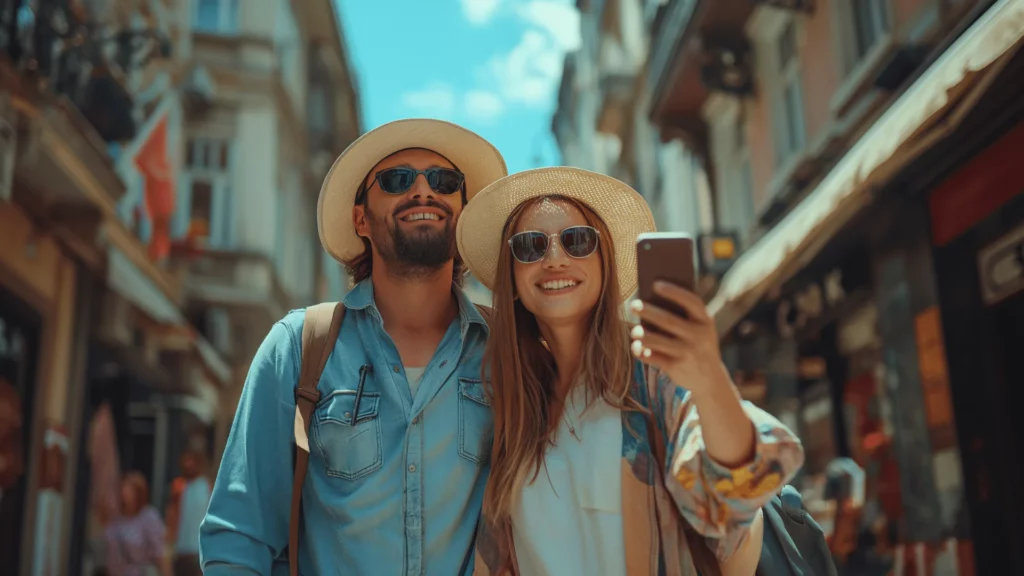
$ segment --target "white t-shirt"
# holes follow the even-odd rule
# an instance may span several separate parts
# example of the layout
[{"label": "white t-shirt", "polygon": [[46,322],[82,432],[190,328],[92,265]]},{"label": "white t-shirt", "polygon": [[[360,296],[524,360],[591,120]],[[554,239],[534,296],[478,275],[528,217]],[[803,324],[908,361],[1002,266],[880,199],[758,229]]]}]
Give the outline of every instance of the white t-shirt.
[{"label": "white t-shirt", "polygon": [[405,371],[411,395],[414,398],[420,382],[425,371],[426,367],[413,368],[405,367]]},{"label": "white t-shirt", "polygon": [[211,491],[209,481],[204,477],[198,477],[188,483],[181,496],[179,508],[178,531],[175,547],[176,554],[199,554],[199,527],[206,514],[210,498]]},{"label": "white t-shirt", "polygon": [[518,504],[512,513],[514,547],[521,573],[536,576],[586,575],[591,576],[626,576],[626,565],[622,510],[621,475],[622,426],[620,412],[599,399],[584,415],[585,390],[577,387],[566,404],[566,414],[555,434],[555,445],[551,447],[535,480],[524,487]]}]

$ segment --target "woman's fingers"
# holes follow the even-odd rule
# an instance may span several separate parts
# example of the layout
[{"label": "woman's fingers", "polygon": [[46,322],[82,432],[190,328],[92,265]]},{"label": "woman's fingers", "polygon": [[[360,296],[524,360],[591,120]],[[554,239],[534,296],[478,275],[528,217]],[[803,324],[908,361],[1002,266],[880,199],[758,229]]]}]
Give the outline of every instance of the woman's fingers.
[{"label": "woman's fingers", "polygon": [[659,330],[671,335],[683,337],[688,331],[687,326],[688,320],[681,316],[652,304],[638,300],[631,301],[631,308],[636,315],[647,324]]},{"label": "woman's fingers", "polygon": [[657,281],[653,287],[656,294],[675,304],[679,305],[685,311],[687,318],[696,323],[706,323],[710,321],[710,317],[707,312],[705,305],[701,298],[692,292],[684,288],[669,282],[661,281]]},{"label": "woman's fingers", "polygon": [[634,356],[646,364],[654,367],[660,370],[665,370],[673,362],[671,358],[643,347],[642,343],[638,341],[634,341],[631,350]]},{"label": "woman's fingers", "polygon": [[634,341],[639,343],[643,348],[650,349],[653,353],[657,353],[672,358],[678,358],[692,340],[690,334],[686,333],[681,336],[668,336],[645,330],[643,326],[637,325],[631,330],[631,337]]}]

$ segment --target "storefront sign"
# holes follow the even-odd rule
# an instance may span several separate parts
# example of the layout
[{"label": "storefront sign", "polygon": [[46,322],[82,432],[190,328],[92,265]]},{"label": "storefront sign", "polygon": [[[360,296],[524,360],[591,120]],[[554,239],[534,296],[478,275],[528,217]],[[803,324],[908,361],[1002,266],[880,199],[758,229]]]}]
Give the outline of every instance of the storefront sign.
[{"label": "storefront sign", "polygon": [[843,274],[842,269],[837,267],[832,270],[821,279],[808,285],[792,297],[781,300],[777,308],[777,327],[780,336],[784,338],[792,338],[798,330],[803,329],[809,322],[821,317],[829,310],[843,302],[846,297],[846,291],[843,285]]},{"label": "storefront sign", "polygon": [[1024,289],[1024,223],[981,251],[977,257],[983,302],[990,306]]},{"label": "storefront sign", "polygon": [[932,450],[939,451],[956,445],[956,438],[953,420],[953,411],[950,393],[949,380],[941,323],[941,317],[938,307],[932,306],[915,316],[915,336],[918,353],[918,362],[921,380],[926,419],[932,443]]},{"label": "storefront sign", "polygon": [[716,276],[722,276],[736,260],[739,256],[738,237],[735,233],[717,233],[713,234],[703,234],[697,237],[697,245],[700,269],[705,273]]}]

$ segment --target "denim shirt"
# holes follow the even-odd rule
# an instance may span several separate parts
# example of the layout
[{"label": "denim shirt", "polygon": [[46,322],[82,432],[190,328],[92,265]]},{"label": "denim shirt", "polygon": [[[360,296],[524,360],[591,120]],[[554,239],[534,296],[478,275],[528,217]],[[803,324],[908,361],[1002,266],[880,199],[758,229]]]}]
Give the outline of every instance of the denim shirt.
[{"label": "denim shirt", "polygon": [[[459,314],[449,327],[412,397],[397,349],[384,328],[375,300],[369,279],[355,286],[345,297],[346,313],[340,335],[318,386],[322,396],[314,410],[310,434],[310,461],[304,489],[298,565],[302,574],[471,574],[474,538],[487,476],[493,423],[481,380],[481,362],[488,327],[477,309],[456,286]],[[303,310],[292,311],[272,328],[250,366],[206,516],[200,530],[200,553],[205,575],[249,573],[287,573],[287,561],[279,556],[287,544],[293,468],[294,391],[299,375]],[[361,374],[366,376],[358,400]]]}]

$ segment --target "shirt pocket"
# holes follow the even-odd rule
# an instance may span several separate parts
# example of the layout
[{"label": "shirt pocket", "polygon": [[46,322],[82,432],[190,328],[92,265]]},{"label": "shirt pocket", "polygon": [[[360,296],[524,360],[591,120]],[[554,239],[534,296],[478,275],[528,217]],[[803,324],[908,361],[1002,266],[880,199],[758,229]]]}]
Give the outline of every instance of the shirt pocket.
[{"label": "shirt pocket", "polygon": [[328,475],[349,480],[355,480],[380,468],[382,461],[381,430],[379,414],[380,393],[365,392],[358,396],[355,390],[337,390],[329,394],[316,408],[314,419],[314,440],[325,464],[325,468]]},{"label": "shirt pocket", "polygon": [[481,379],[461,377],[458,380],[459,395],[458,402],[459,418],[459,455],[475,463],[485,462],[489,458],[493,435],[493,419],[490,402],[487,396]]}]

